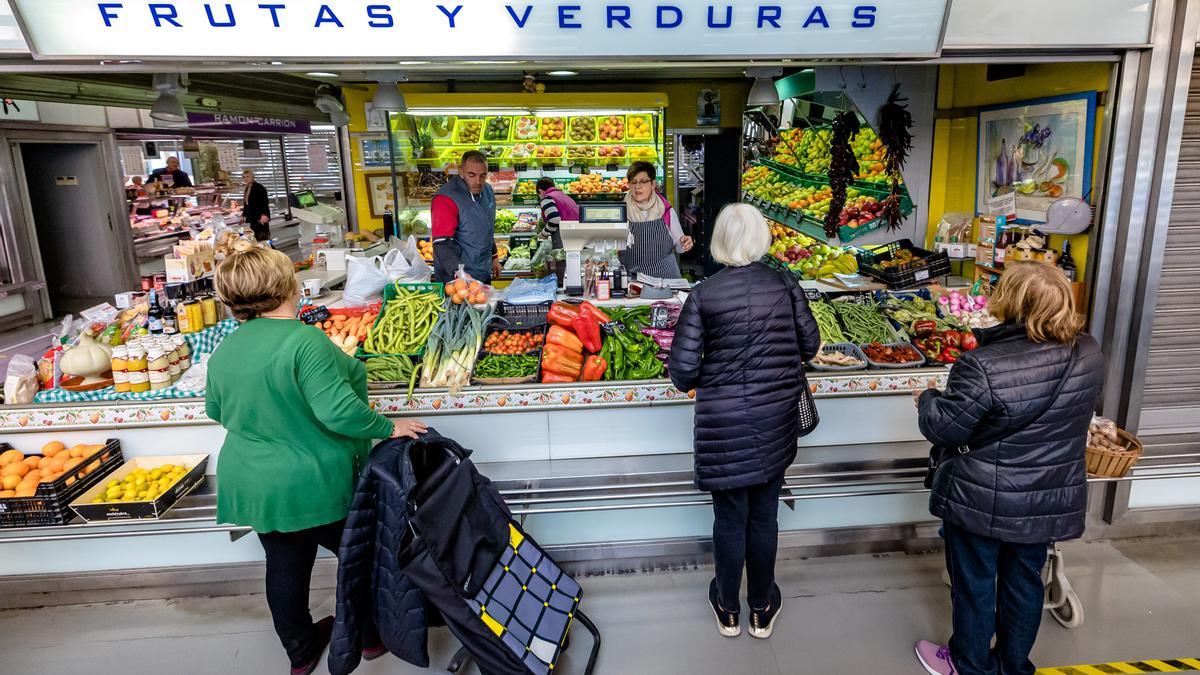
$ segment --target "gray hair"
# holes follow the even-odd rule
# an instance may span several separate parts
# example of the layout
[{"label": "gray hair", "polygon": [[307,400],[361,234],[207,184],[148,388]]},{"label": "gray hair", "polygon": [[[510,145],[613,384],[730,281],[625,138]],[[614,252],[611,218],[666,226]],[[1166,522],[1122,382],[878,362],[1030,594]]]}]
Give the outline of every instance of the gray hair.
[{"label": "gray hair", "polygon": [[751,205],[743,203],[734,203],[724,207],[717,217],[711,241],[710,248],[714,260],[725,265],[733,267],[743,267],[758,261],[766,255],[770,247],[772,238],[767,222],[758,209]]}]

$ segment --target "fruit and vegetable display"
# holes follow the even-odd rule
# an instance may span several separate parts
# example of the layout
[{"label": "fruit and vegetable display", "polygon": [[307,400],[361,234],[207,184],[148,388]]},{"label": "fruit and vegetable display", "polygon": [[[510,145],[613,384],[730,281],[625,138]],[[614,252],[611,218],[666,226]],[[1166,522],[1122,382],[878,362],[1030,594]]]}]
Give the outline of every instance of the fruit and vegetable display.
[{"label": "fruit and vegetable display", "polygon": [[996,325],[1000,322],[987,311],[988,300],[987,296],[966,294],[956,291],[951,291],[950,293],[940,296],[938,302],[943,314],[956,318],[969,328],[988,328]]},{"label": "fruit and vegetable display", "polygon": [[841,247],[827,245],[792,229],[769,220],[773,241],[768,253],[796,275],[809,280],[832,277],[836,274],[855,274],[858,270],[858,261],[853,252]]},{"label": "fruit and vegetable display", "polygon": [[495,232],[498,234],[507,234],[512,232],[519,219],[518,215],[511,211],[504,209],[497,209],[495,217]]},{"label": "fruit and vegetable display", "polygon": [[603,178],[598,174],[583,174],[577,180],[573,180],[565,186],[565,191],[569,194],[622,194],[628,191],[628,184],[626,179],[617,177]]},{"label": "fruit and vegetable display", "polygon": [[366,338],[378,315],[378,306],[361,310],[350,308],[336,309],[330,310],[330,318],[317,326],[322,329],[338,348],[349,355],[354,355],[358,347]]},{"label": "fruit and vegetable display", "polygon": [[534,150],[534,157],[538,159],[559,159],[564,157],[565,153],[565,146],[555,146],[537,145]]},{"label": "fruit and vegetable display", "polygon": [[[63,442],[51,441],[43,446],[40,454],[26,455],[18,449],[10,449],[0,452],[0,499],[31,497],[35,495],[40,484],[50,484],[69,474],[75,473],[90,474],[100,468],[101,460],[92,458],[105,448],[105,444],[78,444],[68,448]],[[74,475],[66,480],[73,482]]]},{"label": "fruit and vegetable display", "polygon": [[430,136],[432,140],[444,141],[450,138],[454,127],[455,120],[455,116],[430,116],[424,118],[420,130]]},{"label": "fruit and vegetable display", "polygon": [[602,145],[597,148],[597,154],[599,158],[615,159],[624,158],[627,153],[627,148],[623,145]]},{"label": "fruit and vegetable display", "polygon": [[168,463],[152,468],[137,468],[120,480],[115,479],[108,482],[103,493],[89,501],[94,504],[140,502],[154,501],[186,476],[190,469],[186,466]]},{"label": "fruit and vegetable display", "polygon": [[465,304],[480,305],[488,301],[487,289],[482,283],[476,280],[470,280],[460,277],[453,281],[445,283],[444,290],[447,298],[455,304]]},{"label": "fruit and vegetable display", "polygon": [[394,355],[417,353],[425,343],[443,311],[442,296],[421,286],[411,287],[396,283],[394,287],[395,295],[384,306],[381,314],[373,327],[369,330],[362,347],[369,354]]},{"label": "fruit and vegetable display", "polygon": [[419,370],[412,356],[377,356],[366,359],[367,382],[407,382],[411,385],[415,384],[416,375]]},{"label": "fruit and vegetable display", "polygon": [[654,379],[664,376],[665,370],[664,361],[658,358],[659,346],[654,337],[642,332],[645,328],[651,328],[650,319],[652,308],[648,306],[624,308],[616,307],[605,310],[611,320],[623,326],[625,330],[616,330],[604,343],[601,355],[607,362],[608,367],[603,379],[616,381]]},{"label": "fruit and vegetable display", "polygon": [[486,327],[496,315],[493,307],[489,304],[477,309],[469,304],[450,304],[442,313],[429,334],[422,363],[422,382],[424,386],[439,387],[449,387],[451,391],[457,391],[467,385],[478,354],[482,345]]},{"label": "fruit and vegetable display", "polygon": [[477,379],[507,379],[528,378],[536,375],[538,371],[540,362],[537,354],[485,354],[474,366],[473,377]]},{"label": "fruit and vegetable display", "polygon": [[517,184],[514,194],[520,196],[536,196],[537,192],[536,187],[536,183],[533,181],[522,181]]},{"label": "fruit and vegetable display", "polygon": [[594,117],[579,116],[570,118],[570,132],[569,137],[571,141],[584,143],[595,141],[597,133],[596,118]]},{"label": "fruit and vegetable display", "polygon": [[970,351],[978,347],[977,339],[971,330],[961,331],[953,329],[938,329],[936,323],[929,321],[918,321],[912,334],[912,343],[928,361],[945,364],[951,364],[957,361],[963,352]]},{"label": "fruit and vegetable display", "polygon": [[629,115],[627,119],[628,124],[625,137],[629,140],[650,140],[653,136],[653,127],[651,118],[647,115]]},{"label": "fruit and vegetable display", "polygon": [[835,310],[829,302],[821,301],[811,301],[807,304],[817,323],[822,342],[827,343],[842,343],[849,342],[842,330]]},{"label": "fruit and vegetable display", "polygon": [[418,250],[423,260],[427,262],[433,262],[433,244],[431,240],[422,239],[417,241]]},{"label": "fruit and vegetable display", "polygon": [[545,335],[539,330],[527,331],[519,331],[499,330],[489,334],[484,343],[484,351],[489,353],[503,355],[519,355],[526,354],[541,348],[545,340]]},{"label": "fruit and vegetable display", "polygon": [[655,148],[651,146],[629,146],[628,151],[630,159],[641,160],[647,160],[655,158],[657,156],[657,152]]},{"label": "fruit and vegetable display", "polygon": [[540,119],[539,138],[545,141],[561,141],[566,139],[566,128],[567,122],[565,118],[561,117],[549,117]]},{"label": "fruit and vegetable display", "polygon": [[457,123],[453,142],[457,144],[474,144],[480,141],[483,128],[483,121],[476,119],[460,119]]},{"label": "fruit and vegetable display", "polygon": [[623,117],[618,115],[614,115],[600,118],[600,123],[598,141],[605,142],[623,141],[625,138],[625,121]]},{"label": "fruit and vegetable display", "polygon": [[570,159],[590,159],[595,157],[595,148],[588,146],[567,146],[567,157]]},{"label": "fruit and vegetable display", "polygon": [[516,118],[516,124],[513,133],[514,140],[531,140],[536,138],[538,133],[538,121],[536,117],[528,116],[520,116]]},{"label": "fruit and vegetable display", "polygon": [[920,363],[923,358],[912,345],[906,343],[898,344],[886,344],[877,342],[862,345],[862,349],[868,359],[877,363],[899,365]]},{"label": "fruit and vegetable display", "polygon": [[885,343],[893,341],[896,337],[895,332],[880,313],[876,304],[863,304],[842,301],[832,303],[843,328],[847,341],[856,344],[879,342]]},{"label": "fruit and vegetable display", "polygon": [[490,117],[486,119],[483,135],[484,140],[493,141],[502,141],[508,139],[512,126],[512,118],[508,117],[499,116],[497,117]]},{"label": "fruit and vegetable display", "polygon": [[526,159],[534,157],[535,154],[539,146],[535,143],[522,143],[512,146],[509,157],[513,159]]},{"label": "fruit and vegetable display", "polygon": [[867,368],[867,363],[862,360],[843,351],[835,348],[831,345],[824,345],[815,357],[813,358],[811,363],[821,366],[841,368]]}]

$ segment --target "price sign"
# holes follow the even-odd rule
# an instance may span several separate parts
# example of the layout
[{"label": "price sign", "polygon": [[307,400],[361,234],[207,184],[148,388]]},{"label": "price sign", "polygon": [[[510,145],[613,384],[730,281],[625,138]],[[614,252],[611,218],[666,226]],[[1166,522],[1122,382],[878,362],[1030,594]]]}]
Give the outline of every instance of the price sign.
[{"label": "price sign", "polygon": [[524,172],[528,170],[528,165],[525,163],[514,163],[514,170],[519,173],[520,172]]},{"label": "price sign", "polygon": [[578,163],[570,166],[569,171],[570,173],[580,175],[588,173],[588,165],[585,163]]},{"label": "price sign", "polygon": [[332,316],[325,306],[313,306],[302,311],[299,317],[303,323],[311,325],[328,320]]},{"label": "price sign", "polygon": [[418,164],[417,167],[418,173],[425,174],[431,173],[431,168],[426,164]]},{"label": "price sign", "polygon": [[607,163],[606,166],[606,171],[612,172],[616,172],[620,170],[619,164],[613,163]]},{"label": "price sign", "polygon": [[803,287],[804,293],[808,301],[820,301],[824,300],[824,296],[820,290],[813,288]]},{"label": "price sign", "polygon": [[556,169],[556,165],[553,163],[542,163],[542,171],[547,172],[553,171]]},{"label": "price sign", "polygon": [[497,172],[501,169],[498,164],[488,162],[488,171],[493,173]]}]

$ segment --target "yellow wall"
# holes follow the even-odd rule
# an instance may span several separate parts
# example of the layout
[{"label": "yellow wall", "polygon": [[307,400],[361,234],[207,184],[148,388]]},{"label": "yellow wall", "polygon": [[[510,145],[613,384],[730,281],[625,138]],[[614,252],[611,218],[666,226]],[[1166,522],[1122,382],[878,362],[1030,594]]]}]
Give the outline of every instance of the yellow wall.
[{"label": "yellow wall", "polygon": [[[945,65],[940,67],[937,109],[971,108],[1090,91],[1107,91],[1112,67],[1110,63],[1060,63],[1029,65],[1024,76],[991,82],[986,80],[986,64]],[[977,167],[978,117],[973,115],[935,120],[929,216],[926,244],[931,245],[941,214],[949,212],[975,213]],[[1071,236],[1072,254],[1082,279],[1088,253],[1089,233]],[[1099,160],[1102,122],[1105,112],[1104,106],[1097,106],[1092,182],[1094,187]],[[1061,250],[1062,236],[1052,236],[1051,245]]]},{"label": "yellow wall", "polygon": [[[548,93],[540,95],[518,93],[518,87],[510,83],[455,83],[454,94],[447,94],[448,86],[444,83],[417,83],[401,85],[411,107],[452,105],[447,101],[458,100],[463,105],[510,107],[545,107],[554,106],[589,108],[616,107],[665,107],[666,127],[671,128],[692,128],[696,126],[697,101],[699,89],[710,88],[719,90],[721,102],[721,127],[740,127],[742,115],[751,85],[750,81],[689,81],[650,82],[625,84],[619,93],[611,93],[616,86],[609,84],[572,84],[566,81],[547,81]],[[352,136],[350,154],[357,198],[357,215],[360,229],[380,229],[383,221],[371,215],[367,189],[358,137]],[[348,129],[351,134],[368,132],[364,106],[374,95],[374,85],[361,88],[344,88],[343,95],[351,120]],[[647,98],[647,94],[666,94]]]}]

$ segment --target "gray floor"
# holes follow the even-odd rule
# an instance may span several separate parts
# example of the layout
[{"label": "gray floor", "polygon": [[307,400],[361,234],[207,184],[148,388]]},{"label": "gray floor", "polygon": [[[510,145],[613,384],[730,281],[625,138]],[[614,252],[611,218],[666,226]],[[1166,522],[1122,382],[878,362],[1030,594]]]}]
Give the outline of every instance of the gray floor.
[{"label": "gray floor", "polygon": [[[780,564],[779,582],[786,598],[784,613],[770,641],[717,636],[705,599],[710,570],[585,578],[585,609],[600,626],[605,639],[598,673],[701,673],[922,674],[912,655],[911,643],[919,638],[945,639],[949,629],[948,590],[941,584],[941,556],[896,554],[789,561]],[[283,673],[287,665],[273,633],[262,596],[149,601],[0,612],[0,672],[6,675],[86,673],[92,675]],[[1084,603],[1087,621],[1075,631],[1062,628],[1047,615],[1034,655],[1036,664],[1047,666],[1200,656],[1200,538],[1068,544],[1066,554],[1072,580]],[[373,675],[426,672],[389,657],[363,666],[358,672]],[[558,672],[578,674],[588,643],[582,634]],[[442,663],[457,645],[442,628],[432,636],[435,663]],[[329,613],[333,605],[329,592],[313,597],[316,612]]]}]

